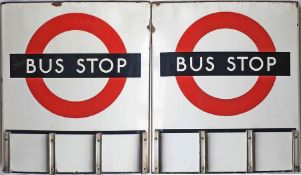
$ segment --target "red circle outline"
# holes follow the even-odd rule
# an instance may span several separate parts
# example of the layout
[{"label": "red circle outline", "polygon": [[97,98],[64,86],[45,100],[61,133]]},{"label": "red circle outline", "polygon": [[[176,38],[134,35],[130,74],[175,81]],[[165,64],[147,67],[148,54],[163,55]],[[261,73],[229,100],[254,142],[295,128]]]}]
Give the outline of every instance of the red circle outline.
[{"label": "red circle outline", "polygon": [[[215,114],[213,115],[230,116],[237,115],[248,111],[254,108],[264,100],[271,90],[276,79],[276,76],[259,76],[254,86],[244,94],[238,97],[230,99],[222,99],[211,96],[202,90],[195,81],[192,76],[177,76],[176,79],[179,87],[186,98],[196,107],[208,113]],[[241,14],[232,12],[217,12],[219,13],[214,13],[201,18],[195,22],[184,32],[177,45],[176,52],[192,52],[198,41],[208,33],[218,29],[233,29],[241,32],[248,36],[255,44],[260,52],[275,52],[276,50],[272,40],[269,35],[261,25],[251,18]]]},{"label": "red circle outline", "polygon": [[[53,18],[45,23],[36,31],[27,45],[26,54],[41,54],[52,39],[61,33],[74,30],[84,31],[92,34],[102,41],[110,53],[126,53],[126,49],[121,38],[115,30],[108,24],[104,21],[94,16],[81,13],[68,13]],[[38,102],[48,110],[58,115],[69,118],[79,118],[88,117],[102,111],[111,105],[117,98],[120,94],[126,82],[126,78],[109,78],[109,79],[103,90],[93,97],[89,99],[81,101],[71,101],[63,99],[59,97],[49,90],[42,78],[26,78],[27,84],[32,94]]]}]

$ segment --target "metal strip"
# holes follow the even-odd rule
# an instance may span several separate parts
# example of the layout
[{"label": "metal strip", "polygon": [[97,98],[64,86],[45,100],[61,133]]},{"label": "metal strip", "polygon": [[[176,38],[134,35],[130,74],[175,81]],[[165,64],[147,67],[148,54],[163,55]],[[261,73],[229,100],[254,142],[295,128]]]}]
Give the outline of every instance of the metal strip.
[{"label": "metal strip", "polygon": [[148,137],[147,132],[142,132],[141,135],[141,173],[144,174],[148,173],[149,168],[148,164],[149,166],[149,162],[148,160],[149,156],[148,147]]},{"label": "metal strip", "polygon": [[292,171],[295,172],[299,172],[300,170],[300,168],[299,163],[300,165],[299,158],[299,138],[297,130],[293,130],[292,133],[293,138],[292,140],[292,144],[293,148],[292,149],[293,153],[292,156],[293,154],[292,165]]},{"label": "metal strip", "polygon": [[101,174],[102,169],[101,164],[102,164],[101,161],[101,156],[102,140],[102,133],[96,133],[95,136],[95,150],[94,154],[95,158],[94,156],[95,160],[95,173],[97,174]]},{"label": "metal strip", "polygon": [[255,149],[254,143],[255,139],[254,138],[254,134],[253,130],[246,130],[247,144],[247,167],[246,172],[249,173],[254,172],[255,167],[254,166],[254,147]]},{"label": "metal strip", "polygon": [[49,174],[52,175],[56,174],[55,161],[55,133],[49,133],[48,136],[48,162]]},{"label": "metal strip", "polygon": [[161,152],[160,147],[161,147],[160,144],[161,144],[160,141],[161,140],[160,137],[160,131],[155,131],[154,134],[154,165],[155,173],[158,174],[160,173],[161,169],[160,165],[161,159],[160,150]]},{"label": "metal strip", "polygon": [[95,134],[101,132],[103,136],[104,135],[121,135],[136,134],[140,134],[146,130],[124,130],[106,131],[59,131],[41,130],[6,130],[14,134],[47,134],[51,133],[62,134],[72,134],[70,135],[76,134],[81,135],[81,134],[85,135],[90,134]]},{"label": "metal strip", "polygon": [[199,133],[199,137],[200,153],[200,173],[203,174],[207,173],[208,172],[207,163],[208,165],[207,160],[207,136],[206,131],[200,131]]},{"label": "metal strip", "polygon": [[10,160],[10,139],[11,133],[9,132],[5,132],[4,135],[4,164],[3,171],[6,173],[11,173]]},{"label": "metal strip", "polygon": [[241,133],[242,132],[246,132],[246,130],[253,130],[253,132],[290,132],[290,133],[297,128],[237,128],[235,129],[157,129],[162,133],[198,133],[201,131],[205,131],[208,133],[223,133],[227,132],[228,133],[233,132],[237,132]]}]

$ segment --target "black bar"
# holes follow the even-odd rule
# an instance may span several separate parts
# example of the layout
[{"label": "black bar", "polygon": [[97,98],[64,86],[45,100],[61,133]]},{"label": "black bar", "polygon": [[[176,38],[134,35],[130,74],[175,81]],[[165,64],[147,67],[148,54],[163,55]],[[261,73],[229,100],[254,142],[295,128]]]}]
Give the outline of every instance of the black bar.
[{"label": "black bar", "polygon": [[117,54],[94,54],[90,53],[86,54],[81,53],[69,54],[10,54],[10,77],[13,78],[102,78],[125,77],[141,77],[141,54],[137,53]]},{"label": "black bar", "polygon": [[164,53],[160,53],[160,74],[162,77],[167,76],[290,76],[290,52],[166,52]]}]

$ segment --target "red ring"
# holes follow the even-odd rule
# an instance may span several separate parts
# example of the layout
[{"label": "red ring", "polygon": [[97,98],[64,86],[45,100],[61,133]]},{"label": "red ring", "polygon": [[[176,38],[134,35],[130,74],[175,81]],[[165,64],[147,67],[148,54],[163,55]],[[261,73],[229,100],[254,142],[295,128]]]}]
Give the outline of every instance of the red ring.
[{"label": "red ring", "polygon": [[[238,97],[230,99],[222,99],[211,96],[202,90],[195,81],[192,76],[177,76],[176,79],[179,86],[182,92],[191,103],[198,108],[204,111],[215,115],[228,116],[237,115],[248,111],[254,108],[264,100],[271,90],[276,79],[276,76],[259,76],[254,86],[244,94]],[[184,33],[177,45],[176,52],[192,52],[198,41],[208,33],[218,29],[233,29],[241,32],[248,36],[255,44],[260,52],[275,52],[276,50],[271,38],[262,26],[254,20],[242,14],[231,12],[218,12],[206,16],[193,23]]]},{"label": "red ring", "polygon": [[[110,53],[126,53],[126,49],[118,33],[107,23],[97,17],[81,13],[70,13],[55,17],[45,23],[35,32],[27,46],[26,54],[42,54],[48,43],[55,37],[61,33],[74,30],[78,30],[88,32],[94,35],[104,43]],[[60,116],[71,118],[81,118],[90,116],[98,113],[104,110],[114,102],[120,94],[126,82],[126,78],[109,78],[109,79],[103,90],[93,97],[89,99],[81,101],[71,101],[60,98],[50,91],[42,78],[26,78],[27,84],[32,94],[38,102],[48,110]]]}]

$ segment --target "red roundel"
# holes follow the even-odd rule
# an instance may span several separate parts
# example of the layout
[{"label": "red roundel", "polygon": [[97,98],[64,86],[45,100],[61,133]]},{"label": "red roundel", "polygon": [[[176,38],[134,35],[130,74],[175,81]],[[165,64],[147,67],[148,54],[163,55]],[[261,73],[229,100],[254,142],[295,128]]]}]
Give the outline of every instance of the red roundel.
[{"label": "red roundel", "polygon": [[[211,96],[202,90],[191,76],[177,76],[176,79],[179,86],[185,97],[196,107],[208,113],[215,114],[213,115],[230,116],[237,115],[248,111],[254,108],[264,100],[271,90],[276,79],[276,76],[259,76],[254,86],[246,93],[238,97],[230,99],[222,99]],[[262,26],[254,20],[242,14],[231,12],[218,12],[206,16],[196,21],[184,32],[177,45],[176,52],[192,52],[198,41],[207,34],[218,29],[231,29],[239,31],[246,35],[254,42],[257,47],[259,52],[275,52],[276,50],[271,38]]]},{"label": "red roundel", "polygon": [[[126,53],[126,49],[123,42],[117,32],[107,23],[97,17],[81,13],[70,13],[55,17],[45,23],[35,32],[27,46],[26,54],[42,54],[48,43],[56,36],[64,32],[78,30],[91,33],[104,43],[110,53]],[[48,110],[57,115],[70,118],[79,118],[88,117],[104,110],[114,102],[120,94],[126,82],[126,78],[109,78],[109,79],[103,90],[93,97],[89,99],[81,101],[71,101],[63,99],[53,93],[47,86],[43,80],[43,78],[26,78],[27,84],[32,94],[38,102]]]}]

